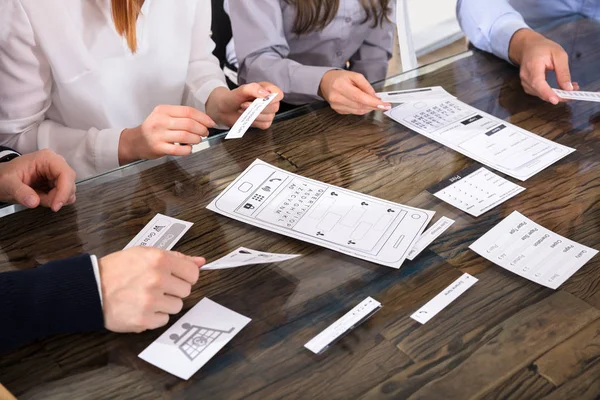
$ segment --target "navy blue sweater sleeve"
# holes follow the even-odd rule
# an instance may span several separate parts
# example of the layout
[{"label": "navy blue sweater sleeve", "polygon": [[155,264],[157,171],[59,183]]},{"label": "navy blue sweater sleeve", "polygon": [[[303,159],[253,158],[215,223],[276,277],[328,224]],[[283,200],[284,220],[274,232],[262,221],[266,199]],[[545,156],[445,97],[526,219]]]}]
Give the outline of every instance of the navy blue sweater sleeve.
[{"label": "navy blue sweater sleeve", "polygon": [[10,349],[34,340],[55,334],[83,332],[104,329],[103,314],[97,285],[90,256],[86,254],[60,261],[55,261],[28,270],[0,273],[0,319],[1,323],[0,334],[0,353]]}]

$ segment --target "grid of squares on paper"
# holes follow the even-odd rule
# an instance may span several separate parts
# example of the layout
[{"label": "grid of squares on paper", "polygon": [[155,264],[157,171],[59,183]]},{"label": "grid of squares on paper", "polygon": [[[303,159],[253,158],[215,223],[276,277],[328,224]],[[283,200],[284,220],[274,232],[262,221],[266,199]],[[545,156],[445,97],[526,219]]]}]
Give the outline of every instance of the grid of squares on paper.
[{"label": "grid of squares on paper", "polygon": [[217,338],[223,333],[223,331],[211,329],[206,328],[193,325],[191,329],[197,330],[193,334],[188,337],[180,346],[181,350],[192,360],[194,359]]}]

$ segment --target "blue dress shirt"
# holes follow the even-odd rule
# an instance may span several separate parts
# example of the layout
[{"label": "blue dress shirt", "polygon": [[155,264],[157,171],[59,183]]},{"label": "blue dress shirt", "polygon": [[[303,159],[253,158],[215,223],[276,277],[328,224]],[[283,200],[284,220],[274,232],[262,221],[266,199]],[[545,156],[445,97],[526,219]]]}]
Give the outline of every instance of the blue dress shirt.
[{"label": "blue dress shirt", "polygon": [[600,0],[458,0],[457,9],[457,14],[461,27],[469,39],[477,48],[494,54],[510,62],[508,55],[509,44],[512,37],[517,30],[524,28],[538,29],[559,19],[578,15],[591,19],[600,20]]}]

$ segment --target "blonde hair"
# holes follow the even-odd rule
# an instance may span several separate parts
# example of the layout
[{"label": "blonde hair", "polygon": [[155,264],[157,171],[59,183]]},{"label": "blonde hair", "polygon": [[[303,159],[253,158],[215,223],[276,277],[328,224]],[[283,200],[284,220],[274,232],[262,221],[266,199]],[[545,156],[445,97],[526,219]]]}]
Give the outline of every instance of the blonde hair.
[{"label": "blonde hair", "polygon": [[137,48],[137,20],[141,10],[144,0],[111,0],[112,14],[116,29],[119,34],[126,39],[129,47],[134,54]]}]

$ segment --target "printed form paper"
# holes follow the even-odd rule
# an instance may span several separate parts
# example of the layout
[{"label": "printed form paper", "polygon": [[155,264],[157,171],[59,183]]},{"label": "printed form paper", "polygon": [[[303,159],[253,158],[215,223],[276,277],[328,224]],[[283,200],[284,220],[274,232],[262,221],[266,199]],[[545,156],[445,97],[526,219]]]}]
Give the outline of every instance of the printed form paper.
[{"label": "printed form paper", "polygon": [[343,316],[308,342],[306,343],[304,347],[316,354],[320,354],[326,350],[334,343],[357,326],[364,322],[374,314],[382,307],[380,303],[371,297],[368,297],[350,311]]},{"label": "printed form paper", "polygon": [[408,102],[400,105],[385,113],[389,117],[401,124],[466,156],[517,179],[524,181],[574,151],[574,149],[558,144],[513,125],[468,105],[456,99],[432,100],[425,99],[417,102]]},{"label": "printed form paper", "polygon": [[410,316],[411,318],[422,324],[426,323],[460,296],[464,293],[479,280],[467,273],[466,273],[458,279],[418,310]]},{"label": "printed form paper", "polygon": [[394,103],[400,103],[418,101],[425,99],[444,100],[442,99],[454,98],[454,96],[450,95],[446,90],[439,86],[434,87],[420,88],[413,89],[376,93],[376,96],[385,102]]},{"label": "printed form paper", "polygon": [[580,91],[566,91],[558,89],[552,89],[560,98],[572,100],[578,100],[596,102],[600,102],[600,93],[596,92]]},{"label": "printed form paper", "polygon": [[413,260],[426,248],[437,238],[451,226],[455,221],[442,215],[442,217],[422,234],[413,248],[411,249],[407,258],[410,260]]},{"label": "printed form paper", "polygon": [[495,207],[525,190],[524,187],[517,185],[493,172],[476,164],[468,167],[439,183],[427,189],[431,193],[436,197],[455,207],[476,217]]},{"label": "printed form paper", "polygon": [[555,290],[593,257],[597,254],[597,250],[584,246],[557,234],[532,221],[518,212],[516,210],[469,247],[483,257],[504,268],[527,279]]},{"label": "printed form paper", "polygon": [[251,126],[256,119],[269,104],[277,97],[277,93],[273,93],[264,98],[256,98],[251,104],[248,109],[245,110],[225,137],[225,139],[234,139],[241,138]]},{"label": "printed form paper", "polygon": [[224,307],[205,297],[184,315],[157,339],[139,354],[140,358],[182,379],[187,380],[205,364],[252,320]]},{"label": "printed form paper", "polygon": [[262,252],[242,247],[240,248],[217,260],[204,265],[200,270],[214,270],[231,268],[249,265],[272,263],[279,262],[299,257],[299,254],[282,254]]},{"label": "printed form paper", "polygon": [[132,240],[124,249],[136,246],[154,247],[166,250],[171,250],[175,245],[191,227],[193,223],[188,222],[160,214],[157,214]]},{"label": "printed form paper", "polygon": [[399,268],[418,238],[434,215],[433,211],[422,210],[379,199],[296,175],[257,160],[206,207],[210,210],[243,222],[359,258],[390,267]]}]

